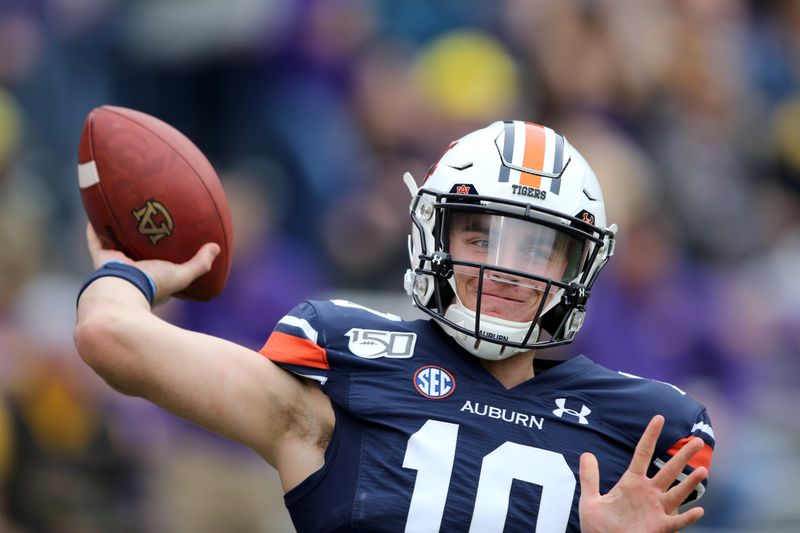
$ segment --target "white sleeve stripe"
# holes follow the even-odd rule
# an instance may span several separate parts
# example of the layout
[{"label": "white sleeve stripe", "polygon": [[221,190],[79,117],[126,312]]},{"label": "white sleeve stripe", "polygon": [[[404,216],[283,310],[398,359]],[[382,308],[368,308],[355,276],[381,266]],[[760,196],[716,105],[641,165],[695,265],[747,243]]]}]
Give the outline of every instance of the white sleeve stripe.
[{"label": "white sleeve stripe", "polygon": [[[693,493],[688,497],[686,501],[680,505],[683,505],[694,502],[698,500],[703,496],[706,489],[705,485],[701,482],[696,485]],[[666,464],[662,459],[656,458],[653,462],[661,470]],[[676,478],[678,482],[679,482],[686,478],[688,475],[682,472]]]},{"label": "white sleeve stripe", "polygon": [[386,313],[374,310],[365,306],[360,305],[346,300],[338,299],[330,300],[330,302],[337,306],[342,307],[358,309],[365,311],[389,320],[394,321],[402,321],[401,317],[390,313]]},{"label": "white sleeve stripe", "polygon": [[674,385],[670,383],[662,381],[646,378],[633,374],[621,371],[618,371],[618,374],[634,379],[649,381],[663,384],[668,386],[672,388],[681,394],[685,396],[686,392]]},{"label": "white sleeve stripe", "polygon": [[716,439],[715,438],[713,430],[711,426],[703,422],[698,422],[692,427],[691,432],[692,434],[695,430],[699,430],[702,432],[708,434],[712,439]]},{"label": "white sleeve stripe", "polygon": [[316,344],[318,337],[318,333],[310,324],[306,319],[286,315],[277,323],[281,323],[301,329],[307,338]]},{"label": "white sleeve stripe", "polygon": [[292,370],[292,372],[300,376],[317,381],[322,385],[326,383],[328,378],[323,376],[307,374],[304,374],[300,372]]}]

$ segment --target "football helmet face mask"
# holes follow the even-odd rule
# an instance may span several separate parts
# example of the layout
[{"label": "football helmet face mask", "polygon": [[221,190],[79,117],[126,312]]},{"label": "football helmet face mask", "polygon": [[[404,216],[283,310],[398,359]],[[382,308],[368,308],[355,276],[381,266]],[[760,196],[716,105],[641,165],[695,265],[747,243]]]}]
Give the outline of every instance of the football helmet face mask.
[{"label": "football helmet face mask", "polygon": [[406,273],[405,286],[415,305],[438,321],[463,348],[482,359],[499,360],[524,351],[569,343],[583,324],[586,303],[597,275],[613,253],[615,226],[605,228],[605,210],[600,188],[592,169],[564,137],[549,128],[521,121],[496,122],[451,144],[428,175],[421,189],[407,172],[404,179],[412,195],[411,209],[412,231],[409,240],[411,267]]}]

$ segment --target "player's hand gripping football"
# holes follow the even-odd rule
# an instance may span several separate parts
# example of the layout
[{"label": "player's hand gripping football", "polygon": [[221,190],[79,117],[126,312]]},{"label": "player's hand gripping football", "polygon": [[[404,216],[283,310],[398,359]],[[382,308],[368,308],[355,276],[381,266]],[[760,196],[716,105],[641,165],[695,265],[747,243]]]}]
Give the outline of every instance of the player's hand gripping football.
[{"label": "player's hand gripping football", "polygon": [[220,246],[215,243],[205,243],[191,259],[184,263],[178,264],[161,260],[150,260],[134,261],[118,250],[104,249],[90,222],[87,226],[87,241],[94,267],[98,268],[110,260],[118,261],[133,265],[148,274],[155,282],[157,289],[154,305],[161,303],[174,294],[186,288],[195,280],[210,270],[214,260],[220,252]]},{"label": "player's hand gripping football", "polygon": [[579,506],[581,529],[583,533],[596,532],[673,532],[693,524],[702,517],[704,512],[700,506],[679,514],[673,514],[699,483],[708,476],[707,468],[699,467],[675,486],[670,488],[688,462],[704,445],[701,438],[692,439],[652,477],[648,478],[646,474],[653,455],[658,437],[663,427],[664,418],[658,415],[651,420],[638,443],[630,466],[619,481],[607,494],[601,495],[599,491],[599,472],[597,460],[593,454],[585,453],[581,456],[580,465],[581,496]]}]

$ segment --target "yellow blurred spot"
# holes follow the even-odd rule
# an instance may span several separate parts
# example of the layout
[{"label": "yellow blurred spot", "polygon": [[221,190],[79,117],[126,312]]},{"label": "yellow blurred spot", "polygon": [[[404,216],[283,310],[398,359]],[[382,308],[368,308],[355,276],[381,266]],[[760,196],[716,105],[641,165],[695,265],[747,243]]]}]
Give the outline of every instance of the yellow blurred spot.
[{"label": "yellow blurred spot", "polygon": [[775,135],[779,156],[783,159],[794,169],[800,171],[800,100],[794,99],[782,104],[776,111]]},{"label": "yellow blurred spot", "polygon": [[518,75],[516,66],[512,58],[500,42],[485,33],[474,31],[456,31],[444,35],[422,50],[416,62],[415,73],[417,81],[429,100],[447,116],[456,119],[493,119],[503,115],[511,109],[518,95]]},{"label": "yellow blurred spot", "polygon": [[11,154],[16,147],[20,137],[21,117],[21,112],[18,104],[15,98],[7,91],[0,87],[0,170],[6,165]]},{"label": "yellow blurred spot", "polygon": [[56,376],[46,376],[38,385],[35,392],[23,406],[23,411],[34,438],[42,448],[56,452],[79,453],[86,450],[98,427],[98,421],[90,406],[71,392]]},{"label": "yellow blurred spot", "polygon": [[12,451],[13,437],[10,417],[4,404],[0,400],[0,482],[4,479],[10,466]]}]

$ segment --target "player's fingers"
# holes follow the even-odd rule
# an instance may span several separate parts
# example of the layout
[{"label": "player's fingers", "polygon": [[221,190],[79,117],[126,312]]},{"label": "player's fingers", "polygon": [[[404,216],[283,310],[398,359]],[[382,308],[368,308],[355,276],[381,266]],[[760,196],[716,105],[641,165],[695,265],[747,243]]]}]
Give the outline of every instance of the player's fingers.
[{"label": "player's fingers", "polygon": [[102,247],[103,245],[91,224],[92,223],[87,223],[86,234],[87,240],[87,244],[94,267],[98,268],[104,264],[109,258],[106,256],[110,253]]},{"label": "player's fingers", "polygon": [[599,469],[596,457],[591,453],[586,452],[580,456],[580,467],[579,472],[581,491],[582,496],[592,496],[599,495]]},{"label": "player's fingers", "polygon": [[645,475],[654,452],[658,437],[663,427],[664,421],[664,417],[660,415],[656,415],[651,420],[638,442],[628,470],[633,473],[639,475]]},{"label": "player's fingers", "polygon": [[663,505],[666,512],[670,513],[683,503],[696,487],[708,476],[708,470],[704,467],[698,467],[674,487],[665,493],[663,501]]},{"label": "player's fingers", "polygon": [[653,478],[653,482],[660,490],[664,491],[668,489],[676,478],[682,473],[685,466],[692,457],[704,447],[704,441],[700,438],[694,438],[684,445],[659,471]]},{"label": "player's fingers", "polygon": [[667,524],[669,531],[676,531],[681,530],[697,522],[704,514],[704,509],[701,507],[694,507],[681,514],[669,517]]},{"label": "player's fingers", "polygon": [[104,247],[102,242],[92,226],[91,223],[87,223],[86,234],[87,240],[87,244],[94,267],[99,268],[106,263],[110,261],[116,261],[130,264],[133,262],[122,252]]}]

